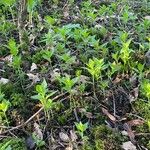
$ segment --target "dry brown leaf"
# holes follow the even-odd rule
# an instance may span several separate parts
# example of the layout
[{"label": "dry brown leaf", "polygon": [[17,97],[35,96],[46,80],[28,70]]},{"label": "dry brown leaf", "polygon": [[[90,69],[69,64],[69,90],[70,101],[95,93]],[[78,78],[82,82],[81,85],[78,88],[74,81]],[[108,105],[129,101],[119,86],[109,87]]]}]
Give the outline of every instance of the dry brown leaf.
[{"label": "dry brown leaf", "polygon": [[127,132],[130,139],[132,143],[136,143],[135,136],[130,126],[126,123],[125,124],[124,122],[123,127]]},{"label": "dry brown leaf", "polygon": [[128,121],[127,123],[130,127],[135,126],[143,125],[144,123],[144,121],[140,119],[136,119],[134,120]]},{"label": "dry brown leaf", "polygon": [[102,108],[102,111],[111,121],[116,122],[116,118],[108,112],[109,111],[104,108]]},{"label": "dry brown leaf", "polygon": [[34,132],[39,139],[43,140],[43,134],[41,129],[40,128],[39,124],[35,123],[34,124],[35,131]]},{"label": "dry brown leaf", "polygon": [[0,84],[7,84],[9,81],[9,79],[3,78],[0,79]]},{"label": "dry brown leaf", "polygon": [[144,18],[148,20],[150,20],[150,16],[145,16]]},{"label": "dry brown leaf", "polygon": [[71,145],[69,146],[68,146],[64,149],[67,150],[73,150],[73,146]]},{"label": "dry brown leaf", "polygon": [[130,96],[129,94],[130,102],[130,103],[136,100],[137,100],[137,99],[139,95],[139,87],[137,87],[132,90]]},{"label": "dry brown leaf", "polygon": [[132,87],[136,87],[138,83],[138,78],[136,74],[134,74],[134,75],[129,78],[131,79],[129,79],[132,86]]},{"label": "dry brown leaf", "polygon": [[9,55],[3,58],[0,59],[9,63],[12,63],[13,57],[12,55]]},{"label": "dry brown leaf", "polygon": [[66,8],[65,6],[63,12],[64,18],[68,18],[69,16],[69,9],[66,5]]},{"label": "dry brown leaf", "polygon": [[30,71],[32,72],[33,71],[37,69],[37,65],[34,63],[32,63]]},{"label": "dry brown leaf", "polygon": [[82,75],[81,75],[79,79],[79,82],[83,83],[87,83],[87,82],[89,79],[89,77]]},{"label": "dry brown leaf", "polygon": [[51,82],[53,82],[58,78],[56,77],[60,76],[60,70],[57,68],[56,68],[50,73],[51,77]]},{"label": "dry brown leaf", "polygon": [[115,80],[111,81],[115,84],[119,83],[122,79],[118,77],[116,77]]},{"label": "dry brown leaf", "polygon": [[27,73],[27,77],[28,76],[30,80],[32,80],[33,83],[38,83],[36,82],[40,81],[38,74],[38,73],[34,75],[35,74],[29,73]]},{"label": "dry brown leaf", "polygon": [[75,142],[77,139],[78,138],[76,134],[73,130],[70,130],[70,137],[73,142]]},{"label": "dry brown leaf", "polygon": [[59,135],[60,139],[64,142],[69,142],[70,140],[69,136],[65,133],[64,132],[60,132]]},{"label": "dry brown leaf", "polygon": [[125,150],[137,150],[135,145],[131,143],[133,142],[129,141],[126,141],[128,142],[124,142],[121,147]]}]

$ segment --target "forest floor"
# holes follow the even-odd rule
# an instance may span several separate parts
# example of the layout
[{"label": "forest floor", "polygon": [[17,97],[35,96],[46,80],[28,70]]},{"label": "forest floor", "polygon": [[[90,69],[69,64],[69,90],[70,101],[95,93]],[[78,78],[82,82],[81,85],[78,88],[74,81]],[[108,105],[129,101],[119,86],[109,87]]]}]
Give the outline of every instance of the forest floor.
[{"label": "forest floor", "polygon": [[144,0],[70,0],[6,0],[0,2],[0,150],[104,150],[150,150],[150,0]]}]

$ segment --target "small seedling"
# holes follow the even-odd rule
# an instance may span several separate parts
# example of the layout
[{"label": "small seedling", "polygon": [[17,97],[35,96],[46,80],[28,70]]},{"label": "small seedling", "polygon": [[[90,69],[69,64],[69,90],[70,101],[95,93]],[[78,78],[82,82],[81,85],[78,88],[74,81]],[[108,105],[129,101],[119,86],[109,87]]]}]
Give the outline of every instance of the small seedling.
[{"label": "small seedling", "polygon": [[8,46],[7,46],[9,49],[12,56],[17,56],[18,52],[19,52],[18,47],[19,47],[16,43],[14,39],[10,39],[8,42]]},{"label": "small seedling", "polygon": [[61,89],[63,89],[70,93],[70,95],[73,91],[73,86],[77,83],[78,79],[78,77],[71,79],[69,75],[64,76],[66,77],[57,77],[58,81],[62,84],[63,88]]},{"label": "small seedling", "polygon": [[132,50],[130,49],[129,48],[130,42],[131,44],[131,39],[127,41],[128,42],[123,43],[122,48],[120,54],[121,54],[120,57],[123,61],[125,65],[126,65],[128,61],[130,58],[130,54]]},{"label": "small seedling", "polygon": [[40,85],[36,85],[36,91],[38,94],[31,97],[31,98],[36,99],[38,99],[41,103],[44,108],[45,114],[48,118],[49,120],[50,116],[49,118],[49,113],[48,113],[50,109],[54,106],[54,102],[53,101],[50,97],[56,93],[57,92],[52,92],[49,94],[48,95],[48,90],[46,80],[44,79],[42,83]]},{"label": "small seedling", "polygon": [[2,119],[4,117],[7,124],[8,125],[9,124],[8,119],[6,113],[10,105],[10,102],[3,97],[6,96],[2,93],[0,93],[0,102],[1,100],[0,107],[0,119]]},{"label": "small seedling", "polygon": [[48,61],[51,62],[51,57],[53,56],[54,50],[44,50],[40,53],[42,53],[42,57]]},{"label": "small seedling", "polygon": [[101,74],[102,70],[106,69],[106,65],[104,63],[104,59],[100,59],[94,58],[93,59],[89,59],[89,61],[87,65],[86,63],[87,67],[86,68],[90,74],[91,74],[94,79],[98,80],[101,76]]},{"label": "small seedling", "polygon": [[142,84],[142,86],[141,87],[143,92],[146,97],[150,100],[150,84],[149,80],[145,80]]},{"label": "small seedling", "polygon": [[27,0],[27,10],[29,14],[29,22],[31,26],[32,24],[33,14],[36,6],[38,5],[40,1],[38,0]]},{"label": "small seedling", "polygon": [[40,148],[44,146],[45,145],[45,141],[41,139],[34,133],[33,132],[32,136],[35,142],[37,147]]},{"label": "small seedling", "polygon": [[75,123],[75,125],[77,129],[77,131],[83,140],[86,139],[86,136],[84,136],[84,132],[88,129],[88,123],[83,124],[82,122],[78,122],[80,123]]},{"label": "small seedling", "polygon": [[21,59],[21,55],[17,54],[19,53],[19,45],[17,45],[14,39],[10,39],[8,42],[8,45],[6,46],[10,51],[11,56],[12,54],[12,61],[11,66],[17,71],[21,70],[20,69],[21,63],[22,62]]},{"label": "small seedling", "polygon": [[94,58],[93,59],[89,59],[89,61],[87,65],[86,63],[87,67],[86,68],[88,71],[92,76],[93,84],[93,89],[94,95],[96,98],[95,85],[95,79],[96,81],[100,78],[102,81],[102,72],[105,68],[106,69],[107,66],[104,64],[104,59],[100,59]]}]

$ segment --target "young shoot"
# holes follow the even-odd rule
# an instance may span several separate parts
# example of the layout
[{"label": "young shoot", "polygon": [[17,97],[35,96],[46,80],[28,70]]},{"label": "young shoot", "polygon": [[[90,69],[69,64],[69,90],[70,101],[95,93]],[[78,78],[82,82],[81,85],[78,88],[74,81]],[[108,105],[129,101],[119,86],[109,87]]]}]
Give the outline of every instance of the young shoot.
[{"label": "young shoot", "polygon": [[38,85],[36,85],[36,91],[38,94],[31,97],[32,99],[36,99],[40,101],[44,109],[45,114],[46,118],[47,116],[49,120],[50,119],[49,112],[50,109],[54,106],[54,102],[53,101],[50,97],[56,93],[57,92],[50,92],[50,94],[47,87],[47,83],[45,79],[44,79],[42,83]]},{"label": "young shoot", "polygon": [[82,140],[86,140],[87,138],[88,137],[84,136],[84,132],[88,129],[88,123],[84,123],[84,124],[80,121],[78,124],[76,121],[75,125],[77,129],[77,133],[81,136]]}]

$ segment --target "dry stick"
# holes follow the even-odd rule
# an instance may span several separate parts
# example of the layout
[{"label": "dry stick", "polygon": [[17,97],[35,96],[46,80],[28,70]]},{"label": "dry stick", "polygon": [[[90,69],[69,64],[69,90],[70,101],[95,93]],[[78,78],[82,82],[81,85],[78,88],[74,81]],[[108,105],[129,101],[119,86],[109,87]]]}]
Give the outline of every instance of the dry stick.
[{"label": "dry stick", "polygon": [[[11,128],[7,130],[0,134],[4,134],[13,130],[17,129],[26,125],[27,124],[37,115],[45,108],[43,107],[41,107],[37,112],[30,117],[27,121],[22,124],[15,127],[11,127]],[[53,100],[55,100],[62,96],[66,94],[67,93],[63,93],[53,98]],[[10,128],[5,126],[4,126],[0,126],[0,128]]]}]

